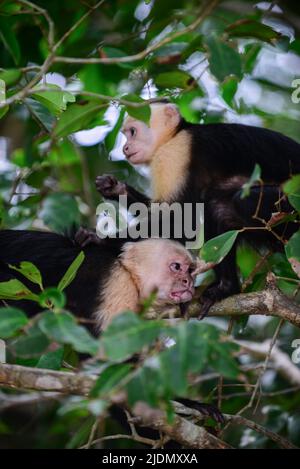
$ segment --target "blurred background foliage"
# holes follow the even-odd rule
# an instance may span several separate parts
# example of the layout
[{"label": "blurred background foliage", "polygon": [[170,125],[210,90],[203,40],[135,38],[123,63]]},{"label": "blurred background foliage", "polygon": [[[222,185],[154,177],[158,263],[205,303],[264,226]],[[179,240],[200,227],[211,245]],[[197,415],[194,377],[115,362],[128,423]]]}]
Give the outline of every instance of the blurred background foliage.
[{"label": "blurred background foliage", "polygon": [[[130,103],[165,95],[176,103],[187,120],[196,123],[235,122],[257,125],[280,131],[300,142],[300,103],[291,96],[300,85],[296,80],[300,78],[300,3],[289,0],[280,2],[171,0],[105,0],[101,2],[79,0],[57,1],[0,0],[0,214],[1,228],[24,229],[49,229],[63,233],[76,223],[94,227],[96,208],[100,200],[93,183],[97,174],[111,173],[140,189],[149,191],[146,168],[133,168],[123,158],[121,149],[124,142],[119,131],[125,111],[142,119],[147,119],[148,106],[134,107]],[[98,407],[79,397],[65,398],[62,404],[51,401],[20,407],[4,408],[0,422],[0,446],[7,447],[77,447],[86,443],[95,420],[107,407],[98,391]],[[266,427],[300,445],[299,388],[290,383],[270,364],[261,381],[261,393],[254,419],[259,419]],[[206,354],[200,369],[185,369],[185,373],[220,373],[225,376],[221,394],[222,410],[234,414],[248,403],[257,377],[255,366],[262,363],[245,353],[239,357],[240,375],[236,373],[237,360],[232,358],[233,349],[223,344]],[[23,336],[21,315],[15,312],[19,326],[9,333],[16,354],[9,359],[14,363],[43,367],[46,361],[39,361],[53,337],[45,335],[45,327],[35,325]],[[277,275],[279,285],[289,296],[299,293],[299,280],[284,255],[278,253],[270,256],[257,272],[246,291],[256,291],[264,286],[267,272],[271,270]],[[236,322],[233,327],[233,336],[259,342],[272,337],[278,325],[278,319],[261,317]],[[226,440],[238,447],[271,447],[275,445],[268,438],[248,429],[233,425],[226,430]],[[54,338],[64,347],[47,361],[49,368],[59,369],[66,363],[75,368],[79,365],[74,353],[83,351],[71,341]],[[250,276],[261,255],[248,246],[241,246],[238,258],[242,282]],[[217,399],[219,376],[199,382],[192,390],[184,387],[183,394]],[[290,356],[293,350],[290,343],[300,335],[294,326],[284,322],[277,343]],[[214,325],[201,340],[228,328],[226,320],[206,320]],[[120,432],[119,425],[110,417],[101,431],[105,434]],[[155,394],[153,405],[158,405],[161,398],[168,400],[177,388]],[[125,447],[138,444],[122,440],[102,444],[108,447]],[[159,389],[159,377],[140,370],[143,382],[153,379]],[[2,392],[0,407],[8,396]],[[23,352],[29,349],[34,353],[29,357]],[[247,365],[253,365],[250,372],[244,372]],[[181,358],[186,366],[190,359]],[[134,380],[137,391],[142,392]],[[116,340],[112,331],[111,340]]]}]

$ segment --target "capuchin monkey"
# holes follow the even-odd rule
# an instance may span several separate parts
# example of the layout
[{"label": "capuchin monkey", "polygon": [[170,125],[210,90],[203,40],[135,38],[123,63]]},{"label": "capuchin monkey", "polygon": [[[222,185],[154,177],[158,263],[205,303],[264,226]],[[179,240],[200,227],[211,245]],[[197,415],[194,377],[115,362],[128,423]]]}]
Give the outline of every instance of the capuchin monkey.
[{"label": "capuchin monkey", "polygon": [[[190,301],[194,294],[194,278],[200,272],[209,269],[209,264],[194,258],[182,245],[174,241],[159,239],[149,239],[134,243],[126,243],[121,247],[95,245],[91,244],[83,249],[85,258],[75,278],[65,291],[67,299],[67,308],[77,316],[96,320],[98,331],[107,327],[113,317],[126,310],[139,312],[142,301],[152,293],[156,292],[155,304],[161,305],[170,304],[183,304]],[[29,261],[38,267],[42,275],[44,288],[57,285],[72,262],[81,251],[80,245],[89,233],[82,228],[75,234],[75,240],[54,233],[33,231],[20,231],[6,230],[0,231],[0,281],[4,282],[16,278],[33,291],[39,292],[37,288],[21,274],[9,268],[9,265],[16,265],[23,261]],[[38,305],[27,300],[14,302],[31,315],[42,309]]]},{"label": "capuchin monkey", "polygon": [[[295,174],[300,173],[300,145],[291,139],[277,132],[261,128],[238,124],[193,124],[185,121],[174,104],[164,102],[151,105],[151,117],[149,125],[130,117],[125,120],[122,130],[127,139],[123,151],[128,161],[133,164],[146,164],[151,168],[152,196],[151,200],[128,185],[109,175],[99,176],[96,180],[96,187],[103,197],[111,199],[118,199],[119,195],[127,195],[129,204],[137,201],[145,203],[155,202],[204,203],[204,235],[206,241],[229,230],[247,227],[264,228],[274,212],[291,213],[293,209],[281,190],[281,184]],[[235,262],[235,245],[222,262],[215,267],[216,281],[203,293],[201,317],[204,317],[214,302],[240,291]],[[245,238],[256,246],[269,243],[274,250],[282,249],[282,243],[278,238],[288,239],[299,227],[299,221],[279,224],[273,231],[259,230],[244,231],[238,238]],[[241,199],[242,188],[253,172],[255,164],[259,164],[264,185],[253,186],[248,197]],[[185,242],[184,238],[177,241]]]},{"label": "capuchin monkey", "polygon": [[[190,301],[194,294],[194,279],[197,274],[212,267],[199,259],[194,259],[188,251],[178,242],[160,239],[149,239],[133,243],[126,243],[118,248],[114,245],[98,245],[90,243],[84,248],[80,247],[91,233],[81,227],[73,239],[51,232],[0,230],[0,282],[4,282],[17,278],[35,293],[39,292],[36,286],[15,270],[10,269],[9,265],[17,265],[23,261],[30,261],[41,271],[44,288],[56,286],[72,262],[83,249],[85,256],[75,278],[66,289],[67,309],[80,318],[95,319],[96,326],[92,328],[88,323],[84,325],[95,335],[106,328],[115,316],[127,310],[138,313],[142,302],[153,292],[157,292],[154,305],[183,304]],[[184,405],[197,410],[205,416],[211,417],[220,423],[224,423],[224,417],[216,406],[184,398],[175,398]],[[36,303],[28,300],[12,301],[4,300],[7,304],[19,307],[32,316],[43,309]],[[118,409],[118,418],[122,411]]]}]

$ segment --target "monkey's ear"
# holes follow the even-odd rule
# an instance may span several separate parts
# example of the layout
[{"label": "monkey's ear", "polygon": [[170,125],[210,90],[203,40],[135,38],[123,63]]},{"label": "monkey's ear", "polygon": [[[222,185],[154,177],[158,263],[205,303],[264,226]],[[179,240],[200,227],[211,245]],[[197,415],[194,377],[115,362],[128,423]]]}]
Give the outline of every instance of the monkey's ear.
[{"label": "monkey's ear", "polygon": [[171,117],[175,115],[179,115],[179,111],[176,105],[172,103],[166,103],[164,107],[164,111],[165,115]]},{"label": "monkey's ear", "polygon": [[203,273],[211,269],[215,266],[215,264],[211,262],[207,262],[197,257],[195,261],[196,265],[196,266],[192,274],[192,276],[195,276],[201,273]]},{"label": "monkey's ear", "polygon": [[179,120],[180,118],[180,114],[178,109],[176,105],[171,103],[169,103],[164,106],[164,112],[165,116],[169,119],[176,120],[174,119]]}]

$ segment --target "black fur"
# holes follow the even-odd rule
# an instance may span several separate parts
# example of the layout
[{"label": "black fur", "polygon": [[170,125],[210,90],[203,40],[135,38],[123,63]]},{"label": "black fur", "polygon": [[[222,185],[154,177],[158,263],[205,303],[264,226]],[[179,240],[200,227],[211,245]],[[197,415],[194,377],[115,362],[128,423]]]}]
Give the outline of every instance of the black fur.
[{"label": "black fur", "polygon": [[[184,130],[192,135],[192,152],[186,185],[174,201],[182,203],[191,202],[203,202],[205,214],[205,241],[232,229],[239,229],[245,226],[263,226],[262,222],[253,219],[259,199],[260,188],[256,187],[252,188],[247,198],[241,199],[241,188],[245,179],[250,177],[256,164],[260,164],[264,185],[259,216],[267,221],[271,218],[272,213],[280,210],[289,212],[293,211],[287,200],[283,200],[281,206],[276,204],[280,196],[280,185],[291,176],[300,172],[300,144],[277,132],[262,128],[237,124],[213,124],[201,125],[188,123],[182,118],[176,132]],[[235,246],[222,262],[215,268],[216,276],[216,282],[207,289],[203,297],[203,312],[206,313],[212,303],[239,291],[239,284],[235,264]],[[269,232],[251,231],[238,238],[245,237],[256,245],[263,243],[271,243],[274,249],[282,249],[282,245]],[[299,228],[299,224],[291,223],[287,226],[276,228],[278,234],[288,238]],[[135,201],[145,201],[144,196],[139,197],[131,187],[126,186],[131,199],[135,197]],[[235,184],[228,184],[232,178],[236,179]]]},{"label": "black fur", "polygon": [[[42,273],[43,287],[55,287],[81,250],[85,253],[85,258],[74,280],[65,290],[67,298],[67,308],[77,316],[91,319],[92,313],[99,302],[103,284],[109,275],[112,266],[120,252],[119,248],[112,246],[90,245],[82,249],[73,239],[53,233],[34,231],[24,231],[2,230],[0,234],[0,281],[2,282],[17,278],[35,292],[39,291],[37,286],[33,284],[16,271],[9,268],[7,264],[16,265],[23,261],[28,261],[36,265]],[[24,300],[9,303],[22,308],[31,316],[41,310],[38,304]]]},{"label": "black fur", "polygon": [[[260,189],[256,187],[252,188],[249,197],[241,199],[241,189],[236,187],[228,188],[221,187],[223,183],[234,177],[250,177],[256,164],[260,165],[262,179],[266,185],[263,189],[263,194],[260,213],[267,222],[278,209],[275,203],[279,198],[280,185],[292,175],[300,172],[300,145],[291,139],[279,133],[267,129],[237,124],[218,124],[196,125],[186,123],[182,125],[192,136],[192,157],[187,184],[180,198],[185,201],[204,202],[205,224],[205,241],[232,229],[239,229],[245,226],[264,226],[253,218],[258,202],[258,193]],[[235,246],[222,263],[215,268],[216,282],[207,289],[203,298],[204,306],[202,311],[205,315],[212,303],[230,295],[239,292],[239,284],[235,264]],[[275,237],[266,232],[247,232],[242,236],[255,244],[270,243],[274,249],[281,249],[282,245],[277,242]],[[294,224],[289,226],[285,237],[289,237],[300,226]],[[285,201],[285,211],[292,211],[292,207]]]}]

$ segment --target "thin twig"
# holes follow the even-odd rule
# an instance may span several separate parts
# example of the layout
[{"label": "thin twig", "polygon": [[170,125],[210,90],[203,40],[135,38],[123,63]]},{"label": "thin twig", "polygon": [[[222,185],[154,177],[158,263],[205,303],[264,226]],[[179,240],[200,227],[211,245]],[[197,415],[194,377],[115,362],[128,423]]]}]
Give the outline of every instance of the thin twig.
[{"label": "thin twig", "polygon": [[239,415],[232,415],[224,414],[225,418],[229,424],[233,423],[239,425],[243,425],[261,434],[278,444],[279,447],[287,449],[300,449],[294,445],[285,438],[270,430],[264,427],[257,423],[243,417]]},{"label": "thin twig", "polygon": [[111,440],[125,439],[129,440],[133,440],[140,443],[152,446],[154,446],[157,440],[153,440],[139,436],[136,437],[132,435],[122,434],[117,434],[115,435],[110,435],[102,437],[92,441],[88,447],[88,444],[82,446],[78,449],[89,449],[90,447],[95,445],[101,442]]},{"label": "thin twig", "polygon": [[97,9],[103,4],[105,0],[101,0],[93,6],[89,6],[89,10],[81,17],[79,18],[77,22],[75,22],[71,28],[69,28],[57,42],[53,47],[53,51],[56,52],[57,50],[70,35],[79,27],[81,23],[87,19],[91,14],[91,13]]},{"label": "thin twig", "polygon": [[42,8],[35,4],[27,0],[18,0],[16,1],[20,4],[25,5],[33,9],[45,18],[48,24],[49,29],[48,36],[48,44],[51,51],[54,43],[54,32],[55,28],[54,27],[54,23],[49,14],[47,10]]},{"label": "thin twig", "polygon": [[197,19],[192,23],[188,26],[177,31],[164,38],[160,41],[147,47],[147,48],[140,52],[129,56],[118,57],[86,58],[79,58],[67,57],[59,56],[55,57],[54,61],[60,63],[83,64],[110,64],[127,63],[136,61],[144,59],[148,55],[163,46],[183,35],[196,29],[201,23],[216,7],[221,0],[214,0],[207,3],[203,10]]}]

